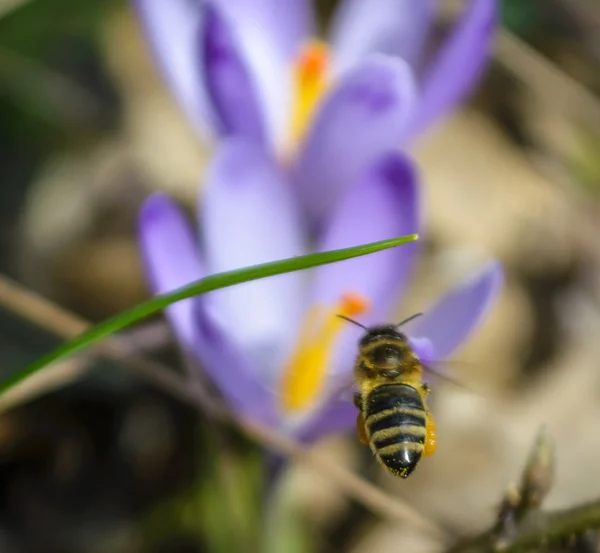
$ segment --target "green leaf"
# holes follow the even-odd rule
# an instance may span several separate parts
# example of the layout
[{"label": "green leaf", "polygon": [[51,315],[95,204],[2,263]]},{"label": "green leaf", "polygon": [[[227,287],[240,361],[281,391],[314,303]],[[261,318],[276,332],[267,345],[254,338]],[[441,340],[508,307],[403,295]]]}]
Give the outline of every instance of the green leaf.
[{"label": "green leaf", "polygon": [[419,237],[415,234],[386,240],[349,248],[318,253],[262,264],[209,276],[171,292],[158,296],[121,313],[93,327],[79,336],[38,359],[0,384],[0,393],[4,392],[52,362],[62,359],[160,311],[178,301],[219,289],[245,282],[276,275],[301,270],[365,255],[414,241]]}]

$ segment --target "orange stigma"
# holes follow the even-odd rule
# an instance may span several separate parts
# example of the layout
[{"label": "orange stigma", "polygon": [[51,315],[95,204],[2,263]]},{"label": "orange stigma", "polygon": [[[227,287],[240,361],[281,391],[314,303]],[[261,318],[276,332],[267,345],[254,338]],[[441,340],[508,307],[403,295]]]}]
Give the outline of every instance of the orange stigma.
[{"label": "orange stigma", "polygon": [[329,55],[329,48],[323,41],[312,40],[303,47],[294,65],[294,74],[293,99],[290,126],[291,141],[293,146],[302,140],[315,111],[328,85]]},{"label": "orange stigma", "polygon": [[341,310],[340,314],[351,317],[365,313],[369,309],[369,304],[365,297],[355,293],[347,293],[342,296],[341,301]]},{"label": "orange stigma", "polygon": [[326,373],[329,366],[333,349],[336,339],[345,326],[345,321],[336,315],[340,314],[349,317],[354,317],[363,313],[369,309],[369,303],[367,299],[355,293],[348,293],[341,296],[340,301],[330,309],[317,306],[310,309],[304,322],[298,343],[283,374],[282,385],[282,406],[285,412],[290,413],[303,411],[313,403],[323,390],[326,380]]},{"label": "orange stigma", "polygon": [[328,66],[329,56],[328,46],[324,43],[317,40],[313,40],[307,44],[301,53],[298,64],[299,76],[304,82],[314,82],[321,78]]}]

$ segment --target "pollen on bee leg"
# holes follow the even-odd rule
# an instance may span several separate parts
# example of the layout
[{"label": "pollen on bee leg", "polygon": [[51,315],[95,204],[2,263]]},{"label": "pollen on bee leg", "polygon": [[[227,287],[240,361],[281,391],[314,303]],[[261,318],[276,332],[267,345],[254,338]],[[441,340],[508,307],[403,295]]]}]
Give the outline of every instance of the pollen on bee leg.
[{"label": "pollen on bee leg", "polygon": [[291,356],[282,378],[282,408],[289,413],[296,412],[304,410],[314,403],[325,387],[327,370],[330,364],[332,352],[337,338],[344,327],[344,321],[336,316],[340,314],[351,316],[361,314],[367,310],[369,305],[368,300],[360,295],[351,293],[342,295],[339,300],[331,309],[315,306],[310,309],[302,327],[299,340]]},{"label": "pollen on bee leg", "polygon": [[361,412],[358,412],[356,423],[357,433],[360,441],[365,445],[369,445],[370,443],[365,426],[364,418]]},{"label": "pollen on bee leg", "polygon": [[436,426],[433,417],[429,411],[426,417],[426,437],[424,450],[423,455],[425,457],[433,455],[435,451],[437,446],[436,433]]}]

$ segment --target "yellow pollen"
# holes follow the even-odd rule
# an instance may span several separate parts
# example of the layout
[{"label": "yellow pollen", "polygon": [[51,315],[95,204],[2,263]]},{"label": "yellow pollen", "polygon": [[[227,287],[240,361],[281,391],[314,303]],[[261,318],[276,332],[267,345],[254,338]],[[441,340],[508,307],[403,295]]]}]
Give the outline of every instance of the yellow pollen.
[{"label": "yellow pollen", "polygon": [[368,310],[369,304],[365,297],[353,293],[342,295],[337,304],[328,310],[322,306],[315,306],[310,309],[304,322],[298,343],[283,374],[282,385],[282,407],[286,412],[291,413],[301,411],[310,406],[323,390],[326,378],[326,373],[335,341],[341,331],[347,323],[335,315],[339,314],[351,317],[361,314]]},{"label": "yellow pollen", "polygon": [[329,48],[323,41],[311,40],[303,48],[294,65],[294,77],[293,100],[290,125],[290,130],[292,146],[298,144],[303,137],[315,111],[328,85]]}]

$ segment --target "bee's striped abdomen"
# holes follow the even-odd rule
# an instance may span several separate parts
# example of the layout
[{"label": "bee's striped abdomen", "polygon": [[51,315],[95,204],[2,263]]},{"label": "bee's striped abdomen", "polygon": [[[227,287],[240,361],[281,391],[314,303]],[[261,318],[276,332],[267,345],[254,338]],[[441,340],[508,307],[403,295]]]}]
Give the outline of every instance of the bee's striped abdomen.
[{"label": "bee's striped abdomen", "polygon": [[379,386],[369,394],[363,405],[363,414],[365,422],[365,426],[372,450],[377,457],[390,471],[402,477],[407,477],[414,469],[420,459],[423,452],[426,434],[426,414],[422,398],[414,387],[406,385],[390,385]]}]

